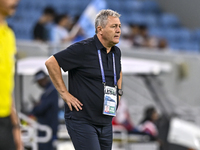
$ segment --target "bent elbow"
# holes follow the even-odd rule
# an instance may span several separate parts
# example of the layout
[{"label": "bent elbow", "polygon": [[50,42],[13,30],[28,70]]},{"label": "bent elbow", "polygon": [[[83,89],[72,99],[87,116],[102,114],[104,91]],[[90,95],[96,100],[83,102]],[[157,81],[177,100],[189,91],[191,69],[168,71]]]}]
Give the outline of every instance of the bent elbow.
[{"label": "bent elbow", "polygon": [[47,68],[53,63],[53,56],[50,57],[46,60],[45,65]]},{"label": "bent elbow", "polygon": [[46,60],[45,65],[47,69],[55,68],[53,69],[58,68],[59,68],[58,62],[56,60],[54,56],[52,56]]},{"label": "bent elbow", "polygon": [[50,63],[49,59],[45,61],[45,66],[48,67]]}]

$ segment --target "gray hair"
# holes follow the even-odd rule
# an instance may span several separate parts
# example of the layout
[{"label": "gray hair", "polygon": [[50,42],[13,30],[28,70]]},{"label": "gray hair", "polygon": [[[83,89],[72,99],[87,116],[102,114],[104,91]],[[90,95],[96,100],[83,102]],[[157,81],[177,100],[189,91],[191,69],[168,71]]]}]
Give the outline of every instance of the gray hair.
[{"label": "gray hair", "polygon": [[121,15],[115,11],[108,9],[106,10],[101,10],[97,15],[95,21],[95,33],[97,33],[97,28],[98,26],[102,26],[104,28],[106,26],[107,22],[108,16],[111,16],[119,18]]}]

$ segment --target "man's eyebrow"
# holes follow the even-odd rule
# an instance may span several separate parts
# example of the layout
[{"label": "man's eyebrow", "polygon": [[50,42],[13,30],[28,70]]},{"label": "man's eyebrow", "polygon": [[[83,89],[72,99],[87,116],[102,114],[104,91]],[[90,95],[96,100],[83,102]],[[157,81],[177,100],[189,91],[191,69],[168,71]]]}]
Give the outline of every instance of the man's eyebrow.
[{"label": "man's eyebrow", "polygon": [[110,25],[117,25],[121,26],[121,22],[120,24],[115,23]]}]

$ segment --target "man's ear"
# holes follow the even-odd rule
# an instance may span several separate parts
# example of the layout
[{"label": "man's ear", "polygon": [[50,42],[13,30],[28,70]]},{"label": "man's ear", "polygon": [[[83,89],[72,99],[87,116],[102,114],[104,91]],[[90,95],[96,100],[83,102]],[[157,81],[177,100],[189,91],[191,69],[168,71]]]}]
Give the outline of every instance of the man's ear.
[{"label": "man's ear", "polygon": [[102,29],[104,29],[100,26],[98,26],[97,29],[97,33],[102,34]]}]

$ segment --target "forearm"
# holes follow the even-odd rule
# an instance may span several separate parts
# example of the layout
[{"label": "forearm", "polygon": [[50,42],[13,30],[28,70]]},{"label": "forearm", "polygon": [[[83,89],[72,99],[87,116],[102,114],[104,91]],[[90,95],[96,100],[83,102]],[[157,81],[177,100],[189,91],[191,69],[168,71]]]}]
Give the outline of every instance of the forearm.
[{"label": "forearm", "polygon": [[118,89],[121,89],[122,87],[122,72],[120,72],[120,77],[117,83]]},{"label": "forearm", "polygon": [[19,128],[20,126],[18,125],[20,125],[18,116],[16,111],[15,106],[14,98],[12,98],[12,102],[11,111],[11,120],[14,128]]},{"label": "forearm", "polygon": [[[122,89],[122,70],[120,73],[120,77],[117,83],[118,89]],[[121,97],[120,95],[119,98],[119,102],[121,98]]]},{"label": "forearm", "polygon": [[12,108],[11,113],[11,118],[13,126],[14,127],[19,127],[19,121],[16,111],[14,104],[13,105],[12,107],[11,110]]},{"label": "forearm", "polygon": [[23,145],[21,139],[21,133],[19,119],[17,115],[17,113],[15,108],[14,99],[13,102],[11,110],[11,119],[13,126],[13,134],[16,145],[17,146],[17,150],[21,150],[23,149]]},{"label": "forearm", "polygon": [[65,38],[61,41],[64,42],[68,42],[72,41],[75,37],[74,36],[70,36]]},{"label": "forearm", "polygon": [[49,73],[50,78],[55,87],[61,96],[64,95],[62,94],[68,92],[68,91],[63,80],[61,70],[59,65],[54,56],[51,56],[45,63],[46,66]]}]

